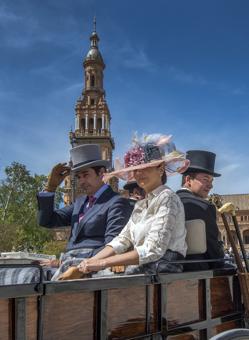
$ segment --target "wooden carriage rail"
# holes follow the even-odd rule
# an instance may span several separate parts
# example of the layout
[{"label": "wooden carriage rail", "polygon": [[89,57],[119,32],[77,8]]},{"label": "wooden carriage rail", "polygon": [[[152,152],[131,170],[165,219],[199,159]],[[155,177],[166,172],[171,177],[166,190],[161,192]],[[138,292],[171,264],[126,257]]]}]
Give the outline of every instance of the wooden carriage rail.
[{"label": "wooden carriage rail", "polygon": [[[73,324],[71,329],[65,329],[63,334],[59,332],[63,325],[58,323],[56,318],[52,319],[56,313],[62,318],[70,316],[69,306],[64,306],[62,301],[72,301],[72,308],[80,313],[84,312],[85,306],[81,306],[81,299],[90,294],[94,301],[91,325],[94,329],[91,337],[77,335],[69,337],[73,340],[84,339],[165,339],[171,336],[180,334],[178,339],[184,339],[183,334],[190,334],[190,332],[197,332],[200,339],[209,339],[213,334],[214,328],[224,330],[223,326],[231,323],[231,327],[243,327],[243,312],[237,275],[236,277],[234,270],[221,269],[213,271],[188,272],[172,274],[121,276],[57,282],[46,282],[35,284],[23,284],[4,286],[0,286],[0,302],[7,299],[11,305],[9,321],[9,338],[1,338],[0,332],[0,340],[47,340],[53,339],[60,334],[57,339],[68,339],[67,332],[73,333]],[[186,282],[196,282],[203,297],[198,303],[204,303],[197,308],[203,308],[198,320],[175,320],[178,322],[172,324],[170,313],[172,294],[168,294],[175,287],[183,288]],[[119,304],[126,306],[126,294],[132,293],[136,299],[137,292],[143,296],[145,301],[134,300],[134,304],[140,304],[145,307],[144,317],[130,320],[122,319],[122,314],[116,324],[110,326],[111,311],[108,307],[115,295],[120,294]],[[232,309],[223,311],[214,316],[215,309],[212,305],[212,291],[211,287],[218,279],[223,284],[227,282],[232,296]],[[28,323],[30,316],[28,312],[28,304],[32,298],[35,302],[37,317],[35,321],[36,325]],[[60,310],[47,310],[54,306],[61,306]],[[181,295],[182,291],[175,291],[175,295]],[[32,336],[28,333],[33,326]],[[130,305],[131,312],[135,306]],[[225,294],[221,301],[225,302]],[[77,327],[81,327],[78,323]],[[121,334],[120,338],[117,334]]]}]

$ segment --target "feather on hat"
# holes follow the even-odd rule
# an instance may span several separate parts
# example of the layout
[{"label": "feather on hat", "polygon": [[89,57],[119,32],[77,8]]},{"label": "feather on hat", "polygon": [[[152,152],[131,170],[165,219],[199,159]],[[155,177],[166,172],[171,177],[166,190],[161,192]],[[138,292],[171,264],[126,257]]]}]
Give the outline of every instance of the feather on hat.
[{"label": "feather on hat", "polygon": [[171,141],[172,137],[171,135],[167,136],[167,135],[156,134],[144,135],[139,139],[136,133],[132,139],[132,147],[125,153],[123,165],[118,158],[115,162],[115,169],[113,172],[105,174],[104,180],[108,180],[114,176],[124,180],[130,181],[134,179],[133,171],[149,167],[153,167],[165,162],[165,170],[168,176],[186,171],[189,165],[189,161],[185,159],[185,154],[176,150],[175,144]]}]

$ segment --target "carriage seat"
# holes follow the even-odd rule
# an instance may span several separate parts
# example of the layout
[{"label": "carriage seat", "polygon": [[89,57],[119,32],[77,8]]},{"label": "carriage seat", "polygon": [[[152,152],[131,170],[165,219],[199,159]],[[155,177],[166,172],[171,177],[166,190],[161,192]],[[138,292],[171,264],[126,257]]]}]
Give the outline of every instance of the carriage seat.
[{"label": "carriage seat", "polygon": [[193,219],[195,220],[190,220],[185,222],[185,224],[187,232],[186,238],[187,248],[187,255],[202,254],[203,254],[207,251],[206,230],[206,226],[204,221],[200,219]]}]

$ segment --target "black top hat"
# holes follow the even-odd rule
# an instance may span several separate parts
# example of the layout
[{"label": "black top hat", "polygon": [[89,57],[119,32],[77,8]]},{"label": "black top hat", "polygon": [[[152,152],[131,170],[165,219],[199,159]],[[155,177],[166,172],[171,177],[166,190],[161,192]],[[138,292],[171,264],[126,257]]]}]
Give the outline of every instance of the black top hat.
[{"label": "black top hat", "polygon": [[70,151],[72,162],[72,171],[79,171],[88,168],[98,166],[102,166],[107,168],[109,166],[109,162],[101,159],[101,151],[99,145],[95,144],[84,144],[73,148]]},{"label": "black top hat", "polygon": [[186,172],[183,173],[183,175],[189,175],[187,174],[192,173],[203,172],[212,175],[213,177],[217,177],[222,176],[219,174],[214,172],[215,159],[216,155],[217,154],[208,151],[198,150],[191,150],[186,152],[186,159],[190,160],[190,165]]}]

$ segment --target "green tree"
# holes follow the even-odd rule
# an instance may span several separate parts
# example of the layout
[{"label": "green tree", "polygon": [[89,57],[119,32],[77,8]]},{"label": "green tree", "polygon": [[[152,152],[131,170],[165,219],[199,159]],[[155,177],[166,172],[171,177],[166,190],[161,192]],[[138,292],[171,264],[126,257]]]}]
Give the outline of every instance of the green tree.
[{"label": "green tree", "polygon": [[[31,175],[25,165],[15,162],[14,161],[11,165],[6,167],[5,170],[6,178],[0,182],[0,231],[1,235],[0,246],[0,251],[8,251],[14,248],[17,250],[22,250],[26,249],[31,251],[42,252],[44,244],[53,240],[53,233],[49,230],[38,226],[37,221],[37,201],[36,196],[37,192],[41,191],[47,179],[47,177],[43,175]],[[56,203],[59,204],[62,198],[62,193],[58,192],[56,196]]]}]

